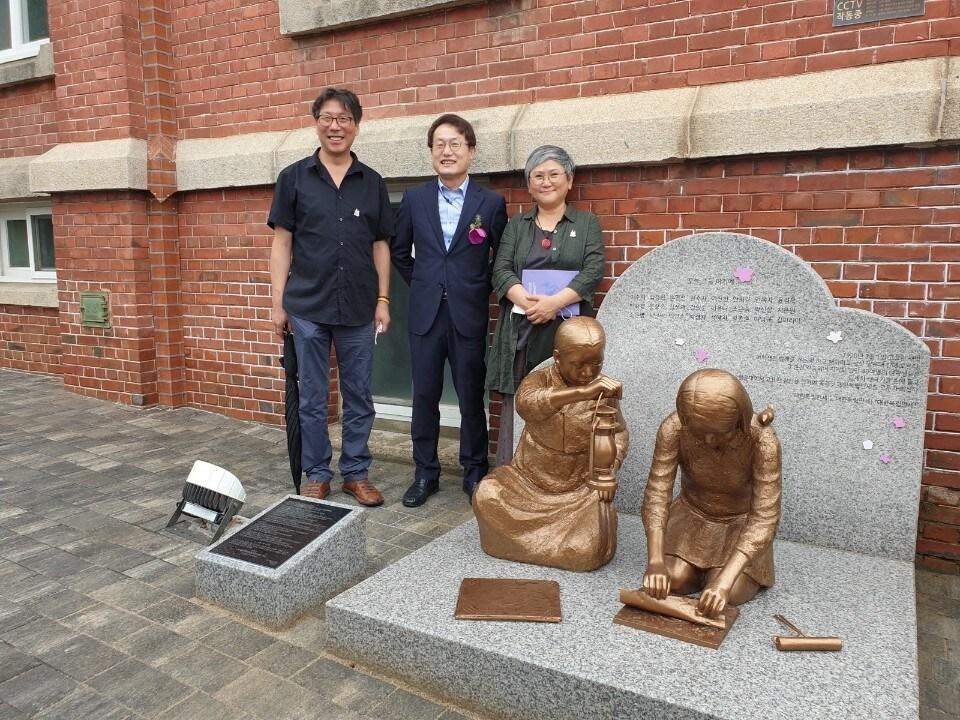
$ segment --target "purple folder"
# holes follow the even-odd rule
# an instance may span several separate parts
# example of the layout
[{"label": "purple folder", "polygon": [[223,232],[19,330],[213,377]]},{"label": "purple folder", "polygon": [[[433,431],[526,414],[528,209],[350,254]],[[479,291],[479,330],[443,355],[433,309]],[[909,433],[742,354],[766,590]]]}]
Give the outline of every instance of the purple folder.
[{"label": "purple folder", "polygon": [[[570,281],[579,274],[577,270],[524,269],[521,278],[522,285],[529,294],[552,295],[569,286]],[[557,315],[566,318],[580,315],[580,309],[579,302],[575,302],[561,309]],[[513,311],[519,314],[524,312],[515,306]]]}]

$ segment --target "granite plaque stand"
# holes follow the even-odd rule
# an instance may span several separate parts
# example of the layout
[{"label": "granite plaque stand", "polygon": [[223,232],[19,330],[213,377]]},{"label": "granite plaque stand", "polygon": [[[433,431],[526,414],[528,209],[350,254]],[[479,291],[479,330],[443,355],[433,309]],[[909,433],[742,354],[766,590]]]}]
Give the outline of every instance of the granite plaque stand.
[{"label": "granite plaque stand", "polygon": [[[926,345],[895,322],[863,311],[837,308],[823,281],[801,259],[771,243],[744,235],[709,233],[675,240],[642,257],[612,286],[598,315],[608,334],[604,372],[624,382],[623,410],[631,435],[631,450],[618,475],[619,549],[611,564],[593,573],[579,574],[495,560],[480,550],[475,522],[458,528],[327,603],[328,636],[333,650],[484,712],[521,719],[640,717],[675,718],[918,718],[918,694],[913,567],[929,357]],[[646,561],[645,541],[638,513],[658,425],[672,410],[679,381],[700,367],[721,367],[739,375],[758,409],[774,404],[783,457],[783,517],[775,547],[776,585],[742,607],[738,621],[717,651],[615,624],[620,588],[639,587]],[[457,622],[452,615],[462,577],[554,579],[560,581],[564,620],[556,625]],[[781,630],[773,614],[781,613],[812,635],[840,635],[845,647],[840,653],[780,653],[771,640]]]},{"label": "granite plaque stand", "polygon": [[307,610],[348,587],[363,575],[366,562],[365,514],[362,508],[290,495],[255,516],[248,524],[196,555],[196,596],[275,628],[288,625]]},{"label": "granite plaque stand", "polygon": [[[482,553],[475,521],[468,522],[326,603],[327,639],[333,652],[487,715],[528,720],[608,720],[612,718],[834,720],[850,718],[898,720],[917,719],[916,638],[913,579],[902,562],[782,541],[776,544],[777,584],[741,608],[740,617],[717,651],[611,622],[620,609],[619,588],[636,586],[645,563],[645,545],[640,517],[620,514],[618,552],[610,564],[592,573],[577,573],[495,559]],[[461,578],[483,576],[559,580],[563,617],[562,623],[468,622],[454,618]],[[776,650],[771,639],[782,631],[773,614],[782,613],[810,634],[842,636],[845,650],[838,653],[784,653]]]}]

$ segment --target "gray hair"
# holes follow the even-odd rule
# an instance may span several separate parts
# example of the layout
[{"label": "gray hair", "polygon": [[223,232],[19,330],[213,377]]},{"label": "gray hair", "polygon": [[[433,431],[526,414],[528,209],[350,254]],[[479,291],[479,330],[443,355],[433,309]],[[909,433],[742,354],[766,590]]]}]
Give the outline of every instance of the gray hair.
[{"label": "gray hair", "polygon": [[560,164],[567,176],[572,177],[576,167],[574,162],[565,150],[557,146],[549,145],[543,145],[532,151],[528,157],[524,170],[525,180],[529,185],[530,179],[530,174],[535,168],[544,163],[552,160]]}]

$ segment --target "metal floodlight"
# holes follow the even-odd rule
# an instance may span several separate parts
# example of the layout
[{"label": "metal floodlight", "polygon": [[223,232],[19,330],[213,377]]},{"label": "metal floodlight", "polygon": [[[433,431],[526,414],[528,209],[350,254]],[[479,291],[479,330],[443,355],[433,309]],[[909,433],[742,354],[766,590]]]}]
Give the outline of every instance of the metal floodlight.
[{"label": "metal floodlight", "polygon": [[198,460],[194,464],[184,485],[182,497],[166,527],[172,527],[183,513],[218,526],[211,543],[217,541],[231,520],[244,504],[246,497],[246,493],[237,477],[225,469],[207,462]]}]

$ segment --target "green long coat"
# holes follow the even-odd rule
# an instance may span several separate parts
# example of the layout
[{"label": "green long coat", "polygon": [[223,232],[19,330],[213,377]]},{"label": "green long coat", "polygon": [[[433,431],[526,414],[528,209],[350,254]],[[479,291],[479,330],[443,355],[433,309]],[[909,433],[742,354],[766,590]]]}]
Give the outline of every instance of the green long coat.
[{"label": "green long coat", "polygon": [[[520,277],[534,240],[536,205],[529,210],[513,217],[504,230],[493,268],[492,285],[500,306],[499,317],[488,362],[486,389],[514,395],[513,363],[516,352],[518,315],[511,312],[512,304],[506,297],[506,293],[513,285],[521,283]],[[592,301],[594,290],[604,275],[604,245],[599,220],[591,213],[577,210],[569,205],[556,228],[552,253],[553,269],[580,270],[568,286],[582,297],[580,311],[582,315],[593,315]],[[561,320],[556,319],[546,324],[533,326],[527,349],[527,372],[552,355],[555,332]]]}]

